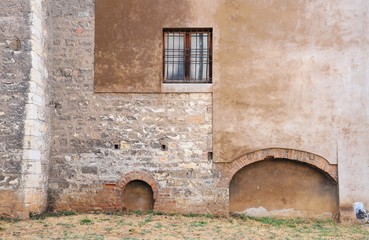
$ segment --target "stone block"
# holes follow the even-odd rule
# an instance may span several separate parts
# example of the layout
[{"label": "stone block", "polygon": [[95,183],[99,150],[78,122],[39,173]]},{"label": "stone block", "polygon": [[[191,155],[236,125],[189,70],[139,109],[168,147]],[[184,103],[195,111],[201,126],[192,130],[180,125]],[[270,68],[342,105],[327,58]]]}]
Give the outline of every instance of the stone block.
[{"label": "stone block", "polygon": [[98,172],[98,168],[95,166],[82,166],[81,171],[82,173],[87,174],[95,174],[95,176]]},{"label": "stone block", "polygon": [[32,162],[32,160],[36,161],[41,159],[41,152],[38,150],[24,150],[23,155],[23,159],[31,160]]}]

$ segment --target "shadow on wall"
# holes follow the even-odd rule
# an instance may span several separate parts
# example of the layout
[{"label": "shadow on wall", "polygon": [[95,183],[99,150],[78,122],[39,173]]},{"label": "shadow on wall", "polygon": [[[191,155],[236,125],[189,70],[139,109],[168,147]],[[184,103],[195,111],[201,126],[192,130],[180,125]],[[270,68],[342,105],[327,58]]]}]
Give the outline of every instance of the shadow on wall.
[{"label": "shadow on wall", "polygon": [[230,183],[230,211],[233,213],[240,213],[258,217],[267,216],[310,217],[338,218],[338,188],[337,184],[333,179],[328,177],[317,168],[308,164],[286,159],[276,158],[253,163],[242,168],[234,175]]},{"label": "shadow on wall", "polygon": [[123,209],[124,208],[128,210],[141,210],[139,211],[153,210],[154,204],[153,191],[150,185],[143,181],[139,180],[135,180],[130,182],[126,185],[124,190],[122,194],[123,205]]}]

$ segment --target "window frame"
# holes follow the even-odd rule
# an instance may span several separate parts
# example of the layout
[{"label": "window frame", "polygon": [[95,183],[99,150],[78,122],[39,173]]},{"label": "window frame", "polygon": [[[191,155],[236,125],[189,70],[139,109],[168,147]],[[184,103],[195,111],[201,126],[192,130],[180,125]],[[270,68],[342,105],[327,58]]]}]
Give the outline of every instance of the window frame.
[{"label": "window frame", "polygon": [[[213,28],[163,28],[163,59],[162,74],[163,83],[166,84],[211,84],[213,78],[212,73],[212,69],[213,47],[212,49],[213,41]],[[183,52],[184,70],[184,79],[167,79],[166,71],[167,61],[166,63],[167,43],[167,39],[166,35],[169,33],[175,33],[184,34]],[[193,57],[192,52],[193,48],[191,48],[191,35],[200,33],[204,33],[208,34],[208,39],[206,51],[207,66],[206,77],[200,80],[195,78],[196,79],[191,79],[191,65],[195,63],[190,59]]]}]

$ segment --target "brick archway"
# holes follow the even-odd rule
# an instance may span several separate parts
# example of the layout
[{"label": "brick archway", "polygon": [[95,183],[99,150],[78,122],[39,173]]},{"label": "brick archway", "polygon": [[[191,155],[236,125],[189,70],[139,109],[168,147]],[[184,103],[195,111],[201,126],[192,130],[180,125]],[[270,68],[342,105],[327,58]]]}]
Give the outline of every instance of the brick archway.
[{"label": "brick archway", "polygon": [[152,188],[153,194],[153,199],[156,200],[159,193],[159,190],[158,185],[156,181],[152,175],[146,172],[137,171],[133,171],[125,174],[118,180],[117,184],[117,188],[121,190],[123,192],[125,188],[128,183],[135,180],[139,180],[147,183]]},{"label": "brick archway", "polygon": [[217,167],[219,171],[220,178],[217,186],[228,187],[231,180],[236,173],[241,169],[249,164],[268,159],[286,159],[306,163],[317,168],[325,174],[329,178],[335,182],[339,181],[338,180],[337,169],[337,165],[331,164],[324,158],[318,155],[311,153],[303,151],[293,149],[275,148],[270,148],[266,149],[263,149],[248,153],[240,157],[229,163],[223,164],[219,164]]}]

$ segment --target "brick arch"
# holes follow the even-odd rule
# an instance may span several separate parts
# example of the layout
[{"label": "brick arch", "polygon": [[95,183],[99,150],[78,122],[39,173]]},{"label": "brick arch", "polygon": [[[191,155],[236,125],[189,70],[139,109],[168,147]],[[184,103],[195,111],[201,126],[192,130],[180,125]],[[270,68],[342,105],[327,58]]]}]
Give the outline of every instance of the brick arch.
[{"label": "brick arch", "polygon": [[268,159],[280,158],[306,163],[313,166],[317,168],[321,171],[328,177],[332,180],[336,182],[338,181],[337,168],[337,164],[330,164],[326,159],[321,156],[311,153],[299,150],[292,149],[276,148],[270,148],[266,149],[263,149],[248,153],[236,159],[222,167],[218,166],[222,178],[218,184],[225,186],[229,186],[230,181],[237,172],[244,167],[250,164],[260,161]]},{"label": "brick arch", "polygon": [[125,174],[118,180],[117,184],[117,188],[121,190],[123,192],[125,188],[128,183],[135,180],[139,180],[147,183],[152,189],[153,193],[153,197],[154,201],[156,200],[159,193],[159,190],[158,185],[156,181],[152,175],[146,172],[138,171],[134,171]]}]

